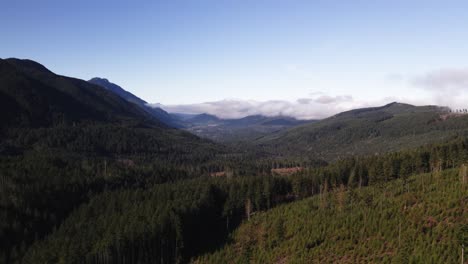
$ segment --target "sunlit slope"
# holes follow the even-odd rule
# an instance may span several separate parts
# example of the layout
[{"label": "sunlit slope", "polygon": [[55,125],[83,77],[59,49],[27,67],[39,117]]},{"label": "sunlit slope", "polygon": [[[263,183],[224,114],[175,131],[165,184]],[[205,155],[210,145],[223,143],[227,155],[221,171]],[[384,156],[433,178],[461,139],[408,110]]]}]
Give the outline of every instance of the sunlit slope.
[{"label": "sunlit slope", "polygon": [[200,257],[194,262],[201,263],[419,263],[461,263],[461,240],[465,239],[465,244],[468,234],[468,183],[462,184],[458,170],[448,170],[436,175],[424,174],[410,177],[406,183],[401,179],[379,186],[350,190],[339,188],[335,191],[298,202],[285,205],[257,215],[243,225],[233,234],[231,243],[214,253]]},{"label": "sunlit slope", "polygon": [[399,103],[393,103],[380,107],[358,109],[342,113],[320,121],[286,130],[257,140],[256,145],[278,155],[299,156],[311,156],[328,160],[333,160],[354,155],[366,155],[401,150],[446,140],[464,134],[468,131],[468,116],[450,113],[448,109],[436,106],[422,106],[418,107]]}]

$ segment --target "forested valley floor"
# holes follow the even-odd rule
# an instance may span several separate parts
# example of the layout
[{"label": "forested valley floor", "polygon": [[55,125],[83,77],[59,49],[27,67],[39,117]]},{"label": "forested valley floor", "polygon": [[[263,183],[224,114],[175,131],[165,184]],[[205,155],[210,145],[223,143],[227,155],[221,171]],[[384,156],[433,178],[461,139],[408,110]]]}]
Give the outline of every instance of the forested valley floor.
[{"label": "forested valley floor", "polygon": [[[68,204],[57,201],[56,207],[48,206],[49,214],[37,208],[26,209],[27,214],[19,216],[6,215],[10,221],[4,221],[3,231],[16,232],[15,237],[22,238],[7,256],[9,261],[15,259],[27,263],[166,263],[202,262],[263,263],[277,262],[306,263],[311,261],[336,262],[387,262],[401,260],[442,262],[449,263],[460,258],[461,246],[467,235],[467,175],[468,141],[458,140],[449,143],[375,156],[350,158],[327,165],[318,165],[287,175],[272,175],[265,164],[254,163],[258,172],[242,176],[242,171],[235,171],[231,177],[216,177],[208,176],[162,183],[148,181],[141,177],[142,184],[127,181],[122,173],[130,169],[123,167],[121,174],[116,171],[120,164],[108,164],[107,173],[115,176],[101,175],[102,187],[82,197],[77,184],[57,185],[55,190],[46,196],[61,194],[62,200],[72,195],[81,201],[69,214],[60,215],[53,212]],[[51,229],[50,233],[42,237],[33,232],[39,227]],[[54,218],[57,224],[49,227],[42,222]],[[16,195],[24,195],[26,189],[17,188]],[[3,201],[17,201],[8,196]],[[21,205],[11,203],[10,208]]]}]

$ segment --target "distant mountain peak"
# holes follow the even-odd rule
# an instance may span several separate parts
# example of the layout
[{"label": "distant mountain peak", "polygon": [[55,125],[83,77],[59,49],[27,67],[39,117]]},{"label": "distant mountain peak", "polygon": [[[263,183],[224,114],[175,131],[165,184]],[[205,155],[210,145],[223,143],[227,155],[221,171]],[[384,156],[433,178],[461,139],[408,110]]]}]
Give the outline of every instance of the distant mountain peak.
[{"label": "distant mountain peak", "polygon": [[219,122],[222,120],[217,117],[217,116],[206,113],[202,113],[194,116],[186,120],[187,122],[197,124],[202,123]]},{"label": "distant mountain peak", "polygon": [[389,107],[390,106],[399,104],[399,103],[395,101],[390,103],[389,103],[383,106],[385,107]]},{"label": "distant mountain peak", "polygon": [[389,103],[383,106],[382,107],[382,108],[386,108],[396,106],[414,107],[413,105],[405,103],[402,103],[394,101],[394,102]]},{"label": "distant mountain peak", "polygon": [[90,78],[89,82],[102,81],[102,82],[111,83],[108,79],[105,78],[95,77],[91,79]]}]

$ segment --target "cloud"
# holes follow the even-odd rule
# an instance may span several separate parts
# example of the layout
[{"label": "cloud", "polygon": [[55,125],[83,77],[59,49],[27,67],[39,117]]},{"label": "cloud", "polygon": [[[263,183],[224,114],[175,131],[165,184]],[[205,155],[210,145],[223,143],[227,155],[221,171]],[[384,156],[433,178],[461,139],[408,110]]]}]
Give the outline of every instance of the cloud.
[{"label": "cloud", "polygon": [[353,101],[353,99],[352,97],[348,95],[344,96],[338,96],[334,97],[323,95],[314,100],[316,102],[322,104],[332,104],[344,102],[349,102]]},{"label": "cloud", "polygon": [[429,72],[422,75],[416,76],[409,81],[414,86],[421,88],[430,93],[432,97],[432,102],[439,105],[448,106],[454,108],[466,108],[468,103],[468,68],[462,69],[449,68],[445,69],[441,69]]},{"label": "cloud", "polygon": [[287,116],[294,117],[298,119],[318,119],[330,116],[339,112],[351,109],[353,104],[355,103],[351,95],[337,96],[320,95],[316,97],[306,98],[300,98],[295,101],[277,100],[260,101],[235,99],[228,99],[217,101],[201,103],[181,105],[168,105],[154,104],[149,106],[160,107],[169,112],[176,113],[182,113],[195,114],[206,113],[218,116],[218,117],[227,119],[240,118],[251,115],[278,116]]},{"label": "cloud", "polygon": [[299,98],[298,100],[297,98],[297,102],[300,104],[308,104],[314,100],[310,98]]},{"label": "cloud", "polygon": [[411,80],[414,85],[415,85],[431,91],[450,92],[455,92],[468,91],[468,69],[441,69],[439,70],[430,72],[426,74],[421,76],[417,76]]},{"label": "cloud", "polygon": [[394,74],[390,74],[386,75],[384,79],[388,82],[401,83],[399,82],[405,81],[405,76],[401,74],[392,73]]},{"label": "cloud", "polygon": [[[433,71],[418,75],[409,75],[393,74],[385,77],[385,81],[390,81],[408,88],[415,87],[423,90],[416,97],[409,94],[400,94],[386,97],[379,99],[372,99],[364,98],[356,99],[350,95],[342,95],[332,96],[319,92],[311,92],[309,97],[299,98],[293,101],[279,100],[258,101],[254,100],[228,99],[218,101],[199,103],[180,105],[167,105],[153,104],[149,106],[160,107],[169,112],[174,113],[182,113],[195,114],[208,113],[225,119],[240,118],[251,115],[278,116],[288,116],[300,119],[320,119],[328,117],[341,112],[357,108],[381,106],[393,102],[402,102],[417,105],[422,105],[433,104],[443,106],[448,106],[454,109],[464,108],[468,108],[468,68],[464,69],[442,69]],[[287,68],[293,72],[298,67],[294,65],[291,65]]]}]

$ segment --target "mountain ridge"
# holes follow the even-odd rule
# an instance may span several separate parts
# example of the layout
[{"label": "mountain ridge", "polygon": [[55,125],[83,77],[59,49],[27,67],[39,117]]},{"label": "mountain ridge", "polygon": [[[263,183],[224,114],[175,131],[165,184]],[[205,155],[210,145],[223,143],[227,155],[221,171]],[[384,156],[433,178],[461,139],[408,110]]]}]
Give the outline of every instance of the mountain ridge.
[{"label": "mountain ridge", "polygon": [[177,128],[180,128],[184,126],[180,120],[179,120],[162,109],[158,107],[150,107],[146,101],[131,93],[124,89],[120,86],[116,84],[111,82],[107,79],[103,78],[95,77],[87,81],[99,86],[103,87],[108,90],[113,92],[124,99],[139,106],[142,109],[160,121],[169,126]]},{"label": "mountain ridge", "polygon": [[[101,87],[78,79],[57,75],[35,61],[10,58],[5,60],[0,60],[0,91],[5,101],[9,101],[9,107],[4,106],[3,110],[10,113],[10,117],[3,116],[3,120],[9,119],[8,123],[13,125],[21,123],[26,126],[34,124],[49,125],[58,121],[62,117],[62,122],[95,121],[121,121],[125,119],[142,120],[148,120],[152,118],[134,105],[129,103],[113,93]],[[162,125],[158,121],[152,120],[154,124]]]},{"label": "mountain ridge", "polygon": [[268,149],[273,153],[280,155],[303,155],[320,157],[327,160],[342,158],[351,155],[365,155],[398,150],[404,148],[414,147],[426,144],[432,141],[441,141],[468,133],[468,115],[462,115],[455,118],[445,118],[450,115],[450,108],[430,105],[426,106],[415,106],[396,102],[379,107],[355,109],[337,114],[311,124],[306,124],[287,129],[276,133],[270,134],[256,140],[253,145]]}]

